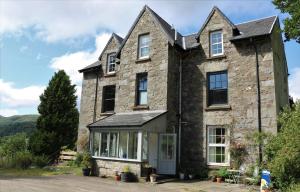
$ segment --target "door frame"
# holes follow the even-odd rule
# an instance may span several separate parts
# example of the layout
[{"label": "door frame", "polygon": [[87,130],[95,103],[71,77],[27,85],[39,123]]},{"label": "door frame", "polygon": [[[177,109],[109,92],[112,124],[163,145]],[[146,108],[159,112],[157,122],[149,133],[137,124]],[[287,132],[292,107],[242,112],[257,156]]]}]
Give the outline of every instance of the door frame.
[{"label": "door frame", "polygon": [[158,134],[158,149],[157,153],[158,151],[157,167],[157,172],[159,173],[160,164],[161,156],[161,151],[160,153],[161,147],[161,140],[162,136],[173,136],[173,138],[174,144],[173,142],[174,150],[174,173],[172,174],[165,174],[168,175],[176,175],[177,171],[177,134],[175,133],[162,133]]}]

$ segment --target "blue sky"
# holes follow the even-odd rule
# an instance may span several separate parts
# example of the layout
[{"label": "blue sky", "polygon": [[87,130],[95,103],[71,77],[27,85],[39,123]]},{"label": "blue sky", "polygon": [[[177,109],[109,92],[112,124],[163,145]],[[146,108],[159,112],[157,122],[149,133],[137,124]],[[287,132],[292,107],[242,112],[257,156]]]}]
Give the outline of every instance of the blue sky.
[{"label": "blue sky", "polygon": [[[128,1],[122,1],[112,0],[108,1],[92,0],[83,1],[77,0],[54,1],[46,0],[0,0],[0,115],[7,116],[22,114],[37,114],[37,106],[39,102],[39,96],[56,70],[63,69],[70,75],[72,83],[76,85],[78,98],[80,98],[81,86],[81,75],[76,71],[97,60],[111,33],[114,32],[124,37],[143,6],[148,5],[169,23],[174,25],[182,34],[194,33],[198,31],[214,5],[218,6],[229,18],[234,23],[238,23],[278,14],[281,21],[285,17],[272,4],[269,0],[212,0],[208,1],[196,0],[175,1],[167,0],[158,0],[148,1],[144,0]],[[300,80],[300,67],[299,62],[300,44],[293,41],[284,44],[290,73],[289,80],[290,94],[295,98],[300,98],[300,88],[297,84]]]}]

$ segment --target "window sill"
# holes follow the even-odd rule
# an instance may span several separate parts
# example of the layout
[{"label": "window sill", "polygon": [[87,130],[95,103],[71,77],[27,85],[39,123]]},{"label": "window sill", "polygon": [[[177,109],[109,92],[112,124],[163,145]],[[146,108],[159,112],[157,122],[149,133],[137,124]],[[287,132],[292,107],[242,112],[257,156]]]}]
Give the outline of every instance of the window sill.
[{"label": "window sill", "polygon": [[106,77],[112,77],[116,76],[116,72],[110,72],[112,73],[107,73],[103,76]]},{"label": "window sill", "polygon": [[141,63],[151,61],[151,58],[149,57],[145,58],[140,58],[135,61],[135,63]]},{"label": "window sill", "polygon": [[229,105],[212,105],[210,106],[205,108],[206,111],[210,111],[221,110],[231,110],[231,106]]},{"label": "window sill", "polygon": [[149,106],[147,105],[137,105],[139,106],[135,106],[134,105],[133,110],[149,110]]},{"label": "window sill", "polygon": [[124,159],[120,158],[106,157],[92,156],[92,158],[101,160],[105,160],[118,161],[127,162],[131,162],[142,163],[142,161],[134,159]]},{"label": "window sill", "polygon": [[223,54],[223,55],[210,56],[210,57],[205,60],[211,60],[224,59],[226,58],[226,55]]},{"label": "window sill", "polygon": [[109,116],[115,114],[114,112],[104,112],[99,114],[101,115],[99,116]]},{"label": "window sill", "polygon": [[206,164],[210,167],[208,168],[214,169],[212,168],[225,167],[229,167],[230,166],[229,163],[208,163]]}]

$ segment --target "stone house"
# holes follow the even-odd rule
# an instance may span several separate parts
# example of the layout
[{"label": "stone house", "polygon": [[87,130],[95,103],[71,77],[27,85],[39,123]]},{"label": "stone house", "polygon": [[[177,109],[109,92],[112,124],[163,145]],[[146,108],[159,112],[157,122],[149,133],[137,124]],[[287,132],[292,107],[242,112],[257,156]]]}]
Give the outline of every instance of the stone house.
[{"label": "stone house", "polygon": [[[232,23],[216,6],[212,9],[205,22],[197,33],[186,35],[182,35],[146,5],[141,11],[124,39],[114,32],[96,62],[80,70],[83,75],[79,130],[78,135],[78,151],[83,150],[84,141],[88,142],[92,154],[97,163],[97,169],[101,174],[113,175],[115,171],[121,172],[125,166],[130,166],[131,171],[141,176],[146,165],[156,168],[158,173],[172,175],[177,174],[179,170],[189,168],[199,173],[203,167],[216,168],[223,166],[229,166],[233,163],[230,157],[230,143],[236,142],[245,143],[245,138],[249,133],[265,131],[275,133],[279,130],[276,119],[281,109],[289,103],[288,92],[288,71],[278,18],[274,16],[238,24]],[[249,148],[246,163],[254,162],[261,155],[261,148]]]}]

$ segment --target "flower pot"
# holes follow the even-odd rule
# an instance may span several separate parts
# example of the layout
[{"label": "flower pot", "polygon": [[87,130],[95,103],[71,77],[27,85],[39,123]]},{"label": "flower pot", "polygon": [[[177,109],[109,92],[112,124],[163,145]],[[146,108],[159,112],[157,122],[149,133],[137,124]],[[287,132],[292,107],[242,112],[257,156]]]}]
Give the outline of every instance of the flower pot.
[{"label": "flower pot", "polygon": [[194,179],[195,177],[195,175],[193,174],[189,174],[188,176],[190,180]]},{"label": "flower pot", "polygon": [[116,181],[120,181],[121,180],[121,176],[120,175],[116,175],[115,178]]},{"label": "flower pot", "polygon": [[183,173],[179,173],[179,176],[180,180],[184,180],[185,178],[185,174]]},{"label": "flower pot", "polygon": [[83,175],[84,176],[90,176],[91,169],[89,168],[84,168],[82,169]]},{"label": "flower pot", "polygon": [[222,178],[220,177],[215,178],[217,179],[217,183],[221,183],[222,182]]},{"label": "flower pot", "polygon": [[121,175],[121,181],[125,182],[129,182],[133,181],[134,177],[134,175],[130,172],[122,172]]},{"label": "flower pot", "polygon": [[157,175],[150,175],[150,182],[153,183],[157,181]]}]

